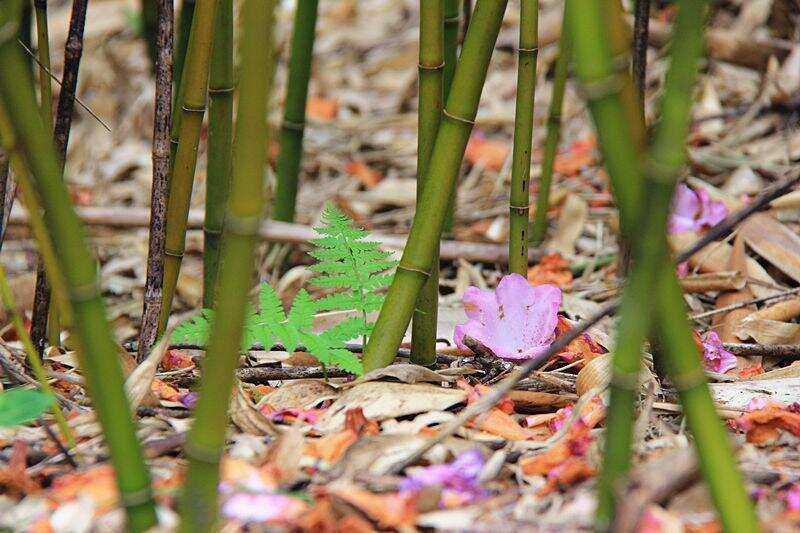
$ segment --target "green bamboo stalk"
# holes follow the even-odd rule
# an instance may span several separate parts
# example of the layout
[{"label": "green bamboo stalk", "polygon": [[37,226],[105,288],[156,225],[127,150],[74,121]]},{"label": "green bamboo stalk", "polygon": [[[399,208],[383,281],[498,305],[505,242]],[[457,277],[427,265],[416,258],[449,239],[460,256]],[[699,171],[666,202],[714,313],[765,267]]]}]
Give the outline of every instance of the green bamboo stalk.
[{"label": "green bamboo stalk", "polygon": [[50,56],[49,37],[47,21],[47,4],[46,0],[35,0],[34,2],[37,36],[37,57],[39,65],[39,74],[38,78],[40,95],[40,107],[43,121],[47,126],[49,130],[52,130],[53,124],[52,101],[52,86],[50,72],[51,65]]},{"label": "green bamboo stalk", "polygon": [[3,111],[2,136],[6,151],[14,153],[15,171],[26,188],[40,200],[58,268],[48,265],[50,278],[61,278],[55,285],[63,284],[71,311],[73,328],[81,364],[106,441],[115,470],[121,502],[127,513],[129,530],[142,532],[156,524],[156,518],[148,473],[135,432],[135,427],[124,391],[122,374],[118,359],[108,355],[116,353],[117,348],[107,321],[98,283],[95,263],[86,242],[80,221],[69,202],[69,195],[61,176],[60,164],[36,103],[32,84],[25,70],[30,69],[16,43],[14,27],[19,23],[21,3],[17,0],[7,0],[0,8],[0,88],[0,105]]},{"label": "green bamboo stalk", "polygon": [[185,246],[186,227],[197,158],[197,151],[203,118],[205,111],[211,49],[218,0],[206,0],[197,4],[192,20],[192,28],[188,46],[189,50],[180,89],[181,112],[173,115],[173,132],[177,132],[177,146],[171,161],[172,170],[169,182],[163,286],[163,297],[159,333],[163,333],[168,320]]},{"label": "green bamboo stalk", "polygon": [[537,246],[543,242],[547,229],[547,216],[555,158],[559,142],[562,116],[563,101],[571,58],[571,53],[569,39],[569,30],[567,26],[569,18],[565,16],[562,23],[561,39],[559,45],[559,54],[556,60],[551,96],[548,112],[546,136],[534,217],[531,233],[531,242]]},{"label": "green bamboo stalk", "polygon": [[222,232],[225,209],[229,192],[232,152],[232,125],[234,80],[233,61],[233,0],[220,0],[217,10],[211,58],[208,93],[209,97],[208,151],[204,230],[204,253],[203,257],[204,269],[203,304],[204,308],[214,308],[216,282],[219,269],[220,239]]},{"label": "green bamboo stalk", "polygon": [[459,0],[444,0],[444,59],[443,82],[443,100],[446,101],[450,90],[457,62],[458,38],[460,18],[459,11]]},{"label": "green bamboo stalk", "polygon": [[395,276],[364,353],[365,372],[386,366],[392,362],[411,318],[416,300],[430,273],[431,262],[439,243],[448,206],[454,193],[455,181],[474,122],[488,66],[508,0],[478,0],[456,70],[428,167],[428,174],[433,178],[425,186],[426,201],[415,214],[408,240]]},{"label": "green bamboo stalk", "polygon": [[[420,31],[418,75],[419,79],[417,176],[416,210],[419,210],[425,202],[429,201],[424,191],[428,178],[427,169],[441,119],[443,100],[444,38],[444,8],[442,0],[420,0]],[[430,275],[423,286],[415,306],[412,323],[412,336],[411,361],[418,364],[431,365],[435,363],[439,291],[439,253],[437,244],[430,268]]]},{"label": "green bamboo stalk", "polygon": [[[189,50],[190,37],[193,24],[194,14],[196,7],[196,0],[183,0],[181,4],[181,9],[177,18],[174,59],[173,62],[173,78],[175,90],[173,92],[175,103],[174,108],[178,107],[176,103],[181,101],[179,91],[181,83],[184,67]],[[176,109],[174,115],[179,115]]]},{"label": "green bamboo stalk", "polygon": [[536,66],[538,54],[538,0],[522,0],[521,5],[519,43],[518,51],[519,55],[511,180],[511,189],[509,205],[510,228],[509,237],[509,272],[514,272],[526,277],[528,266],[528,234],[530,199],[529,183],[530,179],[531,153],[533,126],[533,110],[536,80]]},{"label": "green bamboo stalk", "polygon": [[214,321],[208,348],[198,402],[195,408],[195,422],[188,436],[185,450],[189,464],[181,504],[182,516],[181,531],[194,533],[214,530],[218,515],[217,488],[219,477],[219,463],[225,444],[228,405],[234,382],[234,372],[237,368],[248,294],[251,284],[255,247],[264,203],[264,170],[268,132],[266,120],[267,103],[271,85],[272,33],[275,0],[245,0],[242,9],[241,70],[239,102],[237,111],[235,156],[233,166],[230,197],[225,221],[216,313],[226,319]]},{"label": "green bamboo stalk", "polygon": [[61,433],[62,437],[70,448],[75,447],[75,439],[50,385],[40,358],[25,327],[24,320],[20,314],[9,283],[6,271],[0,263],[0,300],[8,313],[19,339],[22,343],[26,356],[35,377],[42,391],[53,396],[51,410]]},{"label": "green bamboo stalk", "polygon": [[277,164],[277,184],[274,202],[274,219],[293,223],[295,215],[297,190],[302,155],[309,79],[310,79],[317,12],[318,0],[298,0],[294,16],[294,24],[288,68],[288,78],[284,114],[280,137],[280,148]]}]

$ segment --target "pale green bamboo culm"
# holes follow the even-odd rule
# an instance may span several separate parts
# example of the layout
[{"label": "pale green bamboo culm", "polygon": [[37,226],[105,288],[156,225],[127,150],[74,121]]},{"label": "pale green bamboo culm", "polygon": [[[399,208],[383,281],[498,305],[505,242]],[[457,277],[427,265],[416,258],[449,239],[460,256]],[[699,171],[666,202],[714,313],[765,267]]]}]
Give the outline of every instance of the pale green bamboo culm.
[{"label": "pale green bamboo culm", "polygon": [[217,496],[219,477],[219,462],[225,446],[228,407],[234,382],[234,373],[239,361],[239,348],[242,335],[248,295],[251,284],[257,235],[264,204],[264,176],[268,130],[266,120],[266,108],[271,85],[274,0],[245,0],[241,14],[243,25],[240,59],[241,71],[231,188],[223,233],[216,315],[226,319],[214,321],[203,367],[203,378],[195,411],[195,420],[184,448],[189,464],[181,501],[181,531],[196,533],[216,530],[218,510]]},{"label": "pale green bamboo culm", "polygon": [[274,201],[273,216],[276,220],[294,222],[300,167],[302,158],[308,88],[311,72],[317,15],[318,0],[297,0],[288,68],[288,77],[284,113],[280,136],[280,146],[276,169],[277,177],[277,184]]},{"label": "pale green bamboo culm", "polygon": [[42,120],[28,72],[29,66],[16,41],[16,26],[19,22],[22,4],[17,0],[6,0],[0,6],[0,87],[0,105],[3,117],[0,133],[6,151],[10,154],[22,186],[39,199],[54,255],[46,264],[51,279],[58,279],[52,286],[65,294],[64,302],[69,307],[79,359],[115,470],[121,502],[127,513],[129,531],[143,531],[155,525],[156,519],[149,476],[135,432],[135,426],[124,391],[122,372],[116,355],[117,347],[105,315],[105,309],[100,292],[95,263],[86,242],[81,224],[69,201],[69,194],[61,177],[61,170],[52,139]]},{"label": "pale green bamboo culm", "polygon": [[208,93],[209,97],[208,140],[204,232],[203,264],[204,268],[203,299],[203,307],[209,309],[214,307],[216,283],[219,267],[219,247],[223,224],[225,208],[229,192],[232,154],[232,124],[234,81],[233,60],[233,0],[219,0],[216,16],[214,38],[212,46]]},{"label": "pale green bamboo culm", "polygon": [[[666,238],[667,219],[675,183],[685,164],[685,141],[689,125],[693,87],[702,46],[702,32],[706,3],[687,0],[680,1],[672,44],[670,68],[665,80],[661,114],[650,150],[643,151],[621,169],[610,164],[612,144],[604,141],[616,136],[614,145],[636,145],[635,139],[612,120],[614,114],[605,112],[624,108],[623,100],[637,102],[637,93],[622,95],[621,89],[632,85],[627,64],[621,59],[628,45],[616,46],[612,32],[624,23],[617,2],[567,0],[567,11],[575,53],[576,71],[581,81],[598,134],[607,169],[619,199],[621,222],[633,253],[633,268],[623,298],[617,345],[614,354],[610,405],[608,411],[603,469],[598,482],[598,504],[596,528],[601,531],[613,529],[615,504],[630,462],[634,405],[638,392],[638,378],[642,344],[648,334],[659,342],[667,371],[680,396],[708,487],[726,531],[758,531],[758,522],[736,464],[727,433],[716,412],[686,316],[685,304],[670,260]],[[640,202],[630,212],[621,199],[635,198],[635,189],[639,189]]]},{"label": "pale green bamboo culm", "polygon": [[396,274],[365,350],[364,367],[366,372],[392,363],[412,316],[415,304],[423,285],[430,275],[431,266],[441,235],[448,206],[454,193],[455,181],[474,122],[489,63],[507,4],[507,0],[478,0],[463,46],[428,166],[429,179],[425,184],[424,193],[426,200],[416,212],[405,248]]},{"label": "pale green bamboo culm", "polygon": [[[419,210],[423,204],[429,200],[425,195],[425,184],[428,178],[427,169],[440,122],[443,102],[444,40],[444,8],[442,0],[420,0],[420,25],[418,77],[419,81],[418,95],[418,135],[416,209]],[[420,293],[415,306],[412,323],[412,336],[411,361],[418,364],[431,365],[435,363],[439,291],[439,253],[437,244],[430,268],[430,274]]]},{"label": "pale green bamboo culm", "polygon": [[173,93],[175,102],[179,102],[180,95],[178,90],[181,85],[182,76],[188,52],[191,32],[196,4],[196,0],[182,0],[180,12],[177,18],[177,22],[175,32],[175,46],[173,66],[173,79],[175,86]]},{"label": "pale green bamboo culm", "polygon": [[530,200],[530,192],[529,188],[533,126],[533,111],[535,95],[536,71],[538,52],[538,0],[521,0],[521,6],[518,53],[518,69],[511,180],[511,189],[509,205],[510,226],[509,235],[509,272],[527,276],[528,262],[528,235]]},{"label": "pale green bamboo culm", "polygon": [[218,0],[204,0],[197,3],[192,20],[192,26],[185,66],[179,91],[180,112],[173,115],[173,144],[177,140],[174,156],[171,160],[172,168],[169,185],[165,247],[163,298],[159,334],[163,333],[168,320],[185,246],[185,236],[197,158],[197,152],[205,108],[209,73],[209,64]]},{"label": "pale green bamboo culm", "polygon": [[535,208],[534,219],[531,230],[531,242],[536,246],[540,245],[544,239],[547,228],[547,212],[549,208],[549,202],[555,158],[559,142],[561,125],[563,101],[571,58],[571,53],[569,43],[569,31],[566,25],[570,18],[564,16],[562,23],[561,38],[559,44],[559,52],[555,65],[555,69],[548,112],[544,149]]}]

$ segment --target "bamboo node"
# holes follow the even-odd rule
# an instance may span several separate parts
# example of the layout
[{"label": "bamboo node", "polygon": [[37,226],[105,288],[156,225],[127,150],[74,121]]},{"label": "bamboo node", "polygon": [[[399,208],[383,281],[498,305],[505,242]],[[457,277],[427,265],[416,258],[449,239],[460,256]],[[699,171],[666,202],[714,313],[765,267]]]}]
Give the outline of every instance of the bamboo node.
[{"label": "bamboo node", "polygon": [[200,462],[212,465],[218,465],[221,455],[222,455],[220,451],[214,448],[202,446],[188,439],[183,448],[185,455],[191,459]]},{"label": "bamboo node", "polygon": [[306,125],[306,121],[297,122],[289,120],[285,118],[282,122],[282,128],[297,131],[303,131]]},{"label": "bamboo node", "polygon": [[685,392],[693,389],[699,386],[704,386],[707,382],[704,372],[698,369],[693,369],[686,373],[675,375],[670,375],[670,380],[677,392]]},{"label": "bamboo node", "polygon": [[615,73],[606,77],[596,80],[585,82],[579,85],[579,91],[586,100],[592,101],[599,100],[617,93],[622,89],[624,81],[622,77]]},{"label": "bamboo node", "polygon": [[179,258],[179,259],[183,257],[184,255],[184,250],[182,249],[178,250],[167,248],[165,248],[164,253],[165,256],[169,256]]},{"label": "bamboo node", "polygon": [[411,273],[415,273],[422,274],[426,278],[430,277],[430,272],[431,271],[416,267],[411,267],[402,265],[398,265],[396,270],[403,270]]},{"label": "bamboo node", "polygon": [[459,24],[460,22],[460,15],[456,14],[456,15],[446,17],[443,19],[445,25],[452,24]]},{"label": "bamboo node", "polygon": [[639,387],[639,372],[621,372],[615,369],[613,372],[610,382],[612,386],[621,389],[628,391],[637,391]]},{"label": "bamboo node", "polygon": [[520,206],[511,204],[509,204],[509,209],[512,211],[528,211],[530,208],[531,204],[529,202],[528,204]]},{"label": "bamboo node", "polygon": [[518,47],[517,51],[519,52],[517,53],[536,53],[538,52],[540,48],[539,46],[534,46],[536,47],[529,47],[531,48],[525,47]]},{"label": "bamboo node", "polygon": [[76,303],[84,302],[101,297],[101,293],[99,285],[96,280],[83,285],[75,285],[69,289],[69,298],[71,302]]},{"label": "bamboo node", "polygon": [[471,127],[475,125],[474,119],[470,119],[457,116],[450,113],[447,109],[443,109],[442,112],[443,116],[452,120],[458,122],[465,124]]},{"label": "bamboo node", "polygon": [[445,62],[443,61],[437,65],[433,66],[423,65],[422,63],[418,63],[418,68],[419,70],[428,71],[436,71],[441,70],[445,67]]},{"label": "bamboo node", "polygon": [[217,236],[221,235],[223,233],[222,229],[211,228],[204,224],[202,228],[204,233]]},{"label": "bamboo node", "polygon": [[120,501],[123,507],[127,508],[136,507],[151,502],[153,499],[153,494],[151,489],[148,487],[137,491],[121,493],[120,497]]},{"label": "bamboo node", "polygon": [[242,236],[253,236],[257,234],[260,227],[260,219],[259,215],[237,216],[230,213],[226,216],[225,223],[225,228],[230,234]]},{"label": "bamboo node", "polygon": [[194,106],[184,104],[181,106],[181,110],[187,113],[192,113],[201,114],[205,113],[206,108],[205,104],[198,106]]},{"label": "bamboo node", "polygon": [[213,88],[209,87],[208,90],[208,94],[211,95],[219,95],[233,93],[235,89],[233,86],[229,87]]}]

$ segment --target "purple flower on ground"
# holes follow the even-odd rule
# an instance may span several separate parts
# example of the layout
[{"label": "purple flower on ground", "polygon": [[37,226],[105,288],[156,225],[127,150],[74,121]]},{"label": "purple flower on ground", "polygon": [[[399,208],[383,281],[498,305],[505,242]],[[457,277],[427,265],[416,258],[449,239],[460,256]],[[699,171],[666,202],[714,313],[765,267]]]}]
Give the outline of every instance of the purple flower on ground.
[{"label": "purple flower on ground", "polygon": [[800,511],[800,484],[793,484],[784,494],[784,499],[786,503],[787,511]]},{"label": "purple flower on ground", "polygon": [[708,370],[719,373],[724,373],[736,367],[737,363],[735,356],[724,348],[722,343],[717,333],[712,330],[702,336],[703,352],[703,361],[704,367]]},{"label": "purple flower on ground", "polygon": [[484,458],[479,449],[472,449],[462,453],[452,462],[448,464],[436,464],[414,470],[402,482],[400,487],[402,491],[417,491],[429,486],[442,486],[442,496],[441,501],[457,501],[465,504],[474,502],[486,496],[488,492],[480,486],[478,478],[484,464]]},{"label": "purple flower on ground", "polygon": [[468,321],[455,327],[454,339],[459,348],[468,349],[463,341],[466,336],[473,338],[482,344],[500,358],[514,360],[529,359],[544,351],[553,341],[558,320],[557,313],[561,303],[561,291],[557,286],[548,284],[533,286],[521,275],[514,273],[503,277],[494,291],[468,287],[464,293],[463,302]]},{"label": "purple flower on ground", "polygon": [[669,219],[668,226],[669,233],[678,233],[692,231],[697,231],[713,227],[724,219],[728,213],[726,206],[721,202],[712,200],[707,191],[703,189],[693,190],[684,184],[678,184],[673,201],[672,212]]},{"label": "purple flower on ground", "polygon": [[193,409],[196,403],[199,395],[195,392],[191,391],[184,394],[180,397],[180,401],[183,405],[189,409]]}]

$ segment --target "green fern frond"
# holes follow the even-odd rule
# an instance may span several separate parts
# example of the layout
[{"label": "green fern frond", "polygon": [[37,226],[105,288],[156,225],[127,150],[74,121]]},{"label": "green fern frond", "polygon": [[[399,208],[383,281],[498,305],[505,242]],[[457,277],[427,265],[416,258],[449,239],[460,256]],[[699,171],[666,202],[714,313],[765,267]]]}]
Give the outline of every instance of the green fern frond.
[{"label": "green fern frond", "polygon": [[214,316],[214,312],[209,309],[204,309],[198,314],[177,326],[173,331],[171,338],[172,342],[176,344],[184,344],[202,346],[206,346],[208,341]]}]

